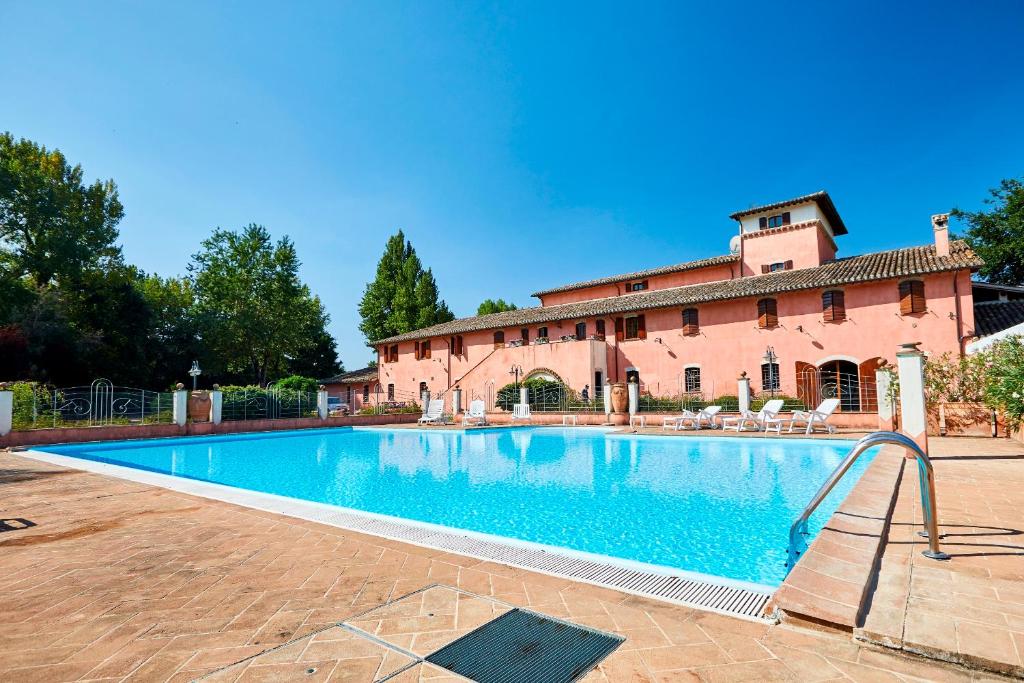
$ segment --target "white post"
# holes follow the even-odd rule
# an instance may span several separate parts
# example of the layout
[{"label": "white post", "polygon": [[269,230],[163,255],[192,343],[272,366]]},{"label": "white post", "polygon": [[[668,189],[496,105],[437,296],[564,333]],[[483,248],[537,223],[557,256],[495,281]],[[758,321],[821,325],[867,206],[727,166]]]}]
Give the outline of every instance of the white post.
[{"label": "white post", "polygon": [[742,413],[750,410],[751,402],[751,397],[750,380],[743,371],[738,379],[738,410]]},{"label": "white post", "polygon": [[453,416],[462,413],[462,391],[460,387],[455,387],[452,392],[453,410],[452,408]]},{"label": "white post", "polygon": [[[901,431],[916,442],[927,455],[927,420],[924,387],[924,355],[917,347],[921,342],[903,344],[897,354],[897,365],[899,374],[901,426]],[[908,453],[908,458],[913,456]]]},{"label": "white post", "polygon": [[630,416],[635,415],[638,411],[639,386],[637,382],[629,382],[627,386],[628,392],[628,409]]},{"label": "white post", "polygon": [[0,391],[0,436],[4,436],[12,430],[13,422],[13,391],[4,389]]},{"label": "white post", "polygon": [[894,427],[894,406],[890,394],[890,390],[892,379],[891,373],[886,368],[880,368],[875,371],[876,389],[878,412],[879,430],[884,431],[892,431]]},{"label": "white post", "polygon": [[213,389],[210,393],[211,405],[210,421],[214,424],[220,424],[222,420],[223,392],[219,390],[219,385],[214,384]]},{"label": "white post", "polygon": [[603,400],[604,410],[607,420],[605,421],[610,421],[610,415],[612,411],[611,392],[611,385],[606,383],[603,388]]},{"label": "white post", "polygon": [[184,390],[184,385],[178,382],[177,388],[173,393],[173,419],[176,424],[181,427],[185,426],[187,419],[187,410],[188,392]]},{"label": "white post", "polygon": [[529,395],[528,388],[524,386],[520,386],[520,404],[529,404]]},{"label": "white post", "polygon": [[319,390],[317,393],[317,407],[318,415],[321,420],[326,420],[329,412],[328,399],[328,393],[324,385],[320,385]]},{"label": "white post", "polygon": [[421,394],[421,398],[423,409],[424,415],[427,412],[430,400],[430,395],[429,391],[422,391]]}]

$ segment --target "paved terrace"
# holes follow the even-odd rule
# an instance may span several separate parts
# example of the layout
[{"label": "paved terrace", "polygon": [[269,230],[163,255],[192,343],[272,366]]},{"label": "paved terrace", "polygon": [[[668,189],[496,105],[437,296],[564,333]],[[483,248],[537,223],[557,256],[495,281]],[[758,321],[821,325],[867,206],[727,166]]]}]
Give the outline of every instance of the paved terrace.
[{"label": "paved terrace", "polygon": [[[14,528],[0,532],[0,567],[6,589],[0,599],[0,680],[188,680],[216,671],[214,680],[376,680],[398,671],[396,680],[457,680],[337,625],[343,621],[414,653],[446,643],[514,605],[623,635],[626,642],[585,679],[589,681],[757,680],[992,680],[993,675],[923,658],[896,648],[956,659],[949,636],[910,636],[928,629],[924,613],[953,621],[957,651],[979,653],[979,659],[963,659],[993,669],[1023,648],[1024,546],[1019,539],[1024,503],[1024,447],[1003,441],[947,439],[934,442],[943,532],[965,534],[944,539],[954,559],[940,566],[919,557],[920,543],[897,532],[915,513],[916,477],[905,477],[867,623],[854,634],[757,623],[627,595],[606,589],[116,479],[53,466],[13,454],[0,454],[1,512]],[[894,640],[884,641],[869,627],[885,607]],[[931,651],[913,645],[922,639],[935,645]],[[389,600],[395,604],[365,615]]]}]

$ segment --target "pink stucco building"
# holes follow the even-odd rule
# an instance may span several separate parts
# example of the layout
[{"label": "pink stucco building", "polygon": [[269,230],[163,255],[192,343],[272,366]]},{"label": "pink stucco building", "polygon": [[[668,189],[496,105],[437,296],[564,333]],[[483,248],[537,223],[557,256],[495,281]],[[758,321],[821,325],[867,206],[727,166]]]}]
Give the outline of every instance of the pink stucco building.
[{"label": "pink stucco building", "polygon": [[966,341],[975,336],[971,275],[982,263],[963,241],[950,241],[945,215],[933,216],[930,242],[923,246],[839,258],[837,244],[848,231],[827,192],[818,193],[733,213],[738,228],[726,255],[553,287],[536,292],[540,306],[508,312],[465,318],[377,341],[380,386],[384,392],[446,394],[459,385],[465,402],[474,397],[493,399],[494,391],[512,380],[509,370],[518,365],[527,377],[539,375],[559,379],[578,392],[589,385],[591,396],[608,382],[637,380],[643,393],[656,397],[698,395],[706,399],[736,394],[737,376],[746,371],[755,393],[774,391],[815,403],[824,393],[841,396],[843,411],[874,411],[874,371],[884,359],[892,362],[897,344],[917,340],[928,354],[961,353]]}]

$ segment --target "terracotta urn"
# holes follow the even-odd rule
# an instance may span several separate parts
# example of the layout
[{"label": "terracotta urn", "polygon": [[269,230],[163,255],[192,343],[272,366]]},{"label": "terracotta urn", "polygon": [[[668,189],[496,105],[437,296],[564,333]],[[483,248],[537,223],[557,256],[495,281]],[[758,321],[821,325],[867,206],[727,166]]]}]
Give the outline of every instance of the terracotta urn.
[{"label": "terracotta urn", "polygon": [[192,391],[188,400],[188,417],[195,423],[210,421],[211,405],[211,399],[208,391]]},{"label": "terracotta urn", "polygon": [[626,413],[628,408],[628,393],[626,383],[619,382],[611,385],[611,404],[613,413]]}]

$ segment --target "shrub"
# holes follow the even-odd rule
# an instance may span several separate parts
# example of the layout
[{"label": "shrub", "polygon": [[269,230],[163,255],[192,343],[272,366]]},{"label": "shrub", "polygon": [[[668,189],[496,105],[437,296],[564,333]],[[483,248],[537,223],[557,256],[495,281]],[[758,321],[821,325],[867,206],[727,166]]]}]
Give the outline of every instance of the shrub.
[{"label": "shrub", "polygon": [[1003,412],[1010,428],[1015,430],[1024,420],[1024,340],[1020,337],[1012,337],[994,344],[985,360],[985,377],[984,382],[985,402],[992,407]]},{"label": "shrub", "polygon": [[990,354],[984,353],[955,358],[947,352],[939,356],[928,359],[925,365],[925,389],[928,400],[936,402],[984,402],[986,380],[986,372]]},{"label": "shrub", "polygon": [[292,375],[281,379],[273,383],[273,387],[278,390],[287,391],[316,392],[319,388],[319,384],[316,379],[299,375]]}]

